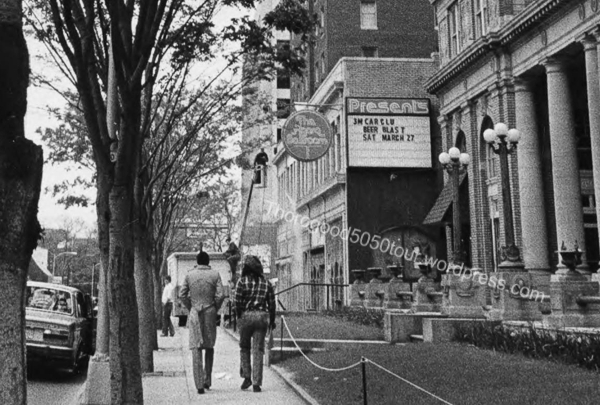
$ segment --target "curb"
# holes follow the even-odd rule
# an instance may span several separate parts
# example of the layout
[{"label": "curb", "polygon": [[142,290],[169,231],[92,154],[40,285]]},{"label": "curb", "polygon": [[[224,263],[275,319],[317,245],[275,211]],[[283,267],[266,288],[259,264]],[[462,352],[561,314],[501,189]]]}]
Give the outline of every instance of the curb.
[{"label": "curb", "polygon": [[[309,405],[320,405],[318,401],[317,401],[300,386],[292,380],[292,375],[279,366],[270,365],[269,367],[294,391]],[[239,336],[232,331],[226,328],[221,327],[225,332],[238,341],[239,341]]]}]

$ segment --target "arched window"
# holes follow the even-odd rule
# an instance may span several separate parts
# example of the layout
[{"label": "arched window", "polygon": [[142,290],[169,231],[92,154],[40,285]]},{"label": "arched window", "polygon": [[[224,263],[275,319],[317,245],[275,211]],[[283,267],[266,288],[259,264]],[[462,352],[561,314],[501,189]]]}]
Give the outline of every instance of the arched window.
[{"label": "arched window", "polygon": [[467,148],[466,137],[463,131],[461,130],[460,130],[456,138],[455,146],[459,149],[461,153],[463,153],[467,152]]},{"label": "arched window", "polygon": [[483,132],[488,129],[493,129],[494,125],[492,119],[488,116],[486,116],[483,121],[480,133],[481,141],[485,148],[486,153],[485,156],[486,161],[486,165],[487,181],[499,177],[499,159],[498,155],[494,152],[493,147],[487,144],[483,138]]}]

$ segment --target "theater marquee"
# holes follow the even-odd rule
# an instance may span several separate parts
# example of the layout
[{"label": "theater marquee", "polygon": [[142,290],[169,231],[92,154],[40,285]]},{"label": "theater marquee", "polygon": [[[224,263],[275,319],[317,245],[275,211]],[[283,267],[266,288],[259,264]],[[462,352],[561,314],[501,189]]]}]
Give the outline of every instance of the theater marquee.
[{"label": "theater marquee", "polygon": [[348,163],[350,167],[409,167],[428,168],[432,167],[431,155],[430,110],[429,99],[347,98]]}]

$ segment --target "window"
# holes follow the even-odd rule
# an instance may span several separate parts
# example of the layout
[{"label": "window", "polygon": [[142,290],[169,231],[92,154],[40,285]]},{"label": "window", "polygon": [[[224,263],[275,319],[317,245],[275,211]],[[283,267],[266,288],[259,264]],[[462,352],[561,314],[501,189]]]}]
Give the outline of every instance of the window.
[{"label": "window", "polygon": [[320,80],[320,75],[319,62],[316,62],[315,65],[315,84],[318,84]]},{"label": "window", "polygon": [[325,68],[325,55],[324,51],[321,55],[321,73],[323,78],[325,78],[326,69]]},{"label": "window", "polygon": [[499,175],[498,171],[499,163],[499,157],[494,151],[493,147],[491,145],[487,145],[487,155],[486,159],[487,163],[487,169],[488,171],[487,176],[488,180],[495,178]]},{"label": "window", "polygon": [[281,119],[285,119],[289,117],[290,113],[290,100],[288,99],[277,99],[277,117]]},{"label": "window", "polygon": [[360,6],[361,28],[365,30],[372,29],[377,29],[377,12],[376,3],[374,0],[370,1],[366,0],[362,0]]},{"label": "window", "polygon": [[290,77],[289,72],[283,69],[278,69],[277,74],[277,88],[280,89],[290,89]]},{"label": "window", "polygon": [[487,0],[475,0],[475,33],[477,38],[482,36],[487,33],[488,19]]},{"label": "window", "polygon": [[458,3],[454,3],[448,10],[449,18],[450,44],[450,57],[457,55],[460,51],[461,23],[461,16]]},{"label": "window", "polygon": [[277,142],[280,142],[282,139],[282,128],[277,128]]},{"label": "window", "polygon": [[378,57],[378,48],[376,47],[363,47],[362,50],[363,57],[369,57],[373,58]]}]

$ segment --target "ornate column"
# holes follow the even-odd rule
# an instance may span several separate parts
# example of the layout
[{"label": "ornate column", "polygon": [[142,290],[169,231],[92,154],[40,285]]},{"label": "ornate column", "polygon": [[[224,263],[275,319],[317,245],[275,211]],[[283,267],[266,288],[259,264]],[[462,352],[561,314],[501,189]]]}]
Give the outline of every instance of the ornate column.
[{"label": "ornate column", "polygon": [[[587,35],[580,41],[584,46],[586,66],[587,95],[588,103],[590,132],[591,134],[591,150],[593,166],[593,174],[594,188],[596,199],[596,216],[600,219],[600,204],[598,204],[598,197],[600,197],[600,139],[597,137],[600,132],[600,88],[599,69],[600,63],[599,58],[600,56],[597,50],[597,38],[600,34],[596,29],[595,36]],[[596,281],[600,281],[600,273],[596,273],[594,277]]]},{"label": "ornate column", "polygon": [[522,134],[517,151],[518,159],[519,189],[521,213],[521,224],[523,244],[523,257],[525,268],[529,272],[549,276],[550,266],[548,260],[548,241],[546,229],[546,217],[544,203],[542,168],[540,152],[540,146],[534,96],[530,83],[522,79],[515,79],[514,85],[515,99],[516,126]]},{"label": "ornate column", "polygon": [[[572,102],[564,59],[550,58],[541,63],[546,67],[548,94],[548,108],[552,165],[555,212],[557,232],[557,240],[559,247],[564,243],[570,247],[575,245],[584,246],[583,211],[581,207],[581,190],[578,165],[576,140],[574,130],[574,119],[572,109]],[[589,273],[585,255],[582,259],[583,265],[578,268],[582,273]],[[558,268],[558,273],[564,273],[569,270],[560,262]]]}]

